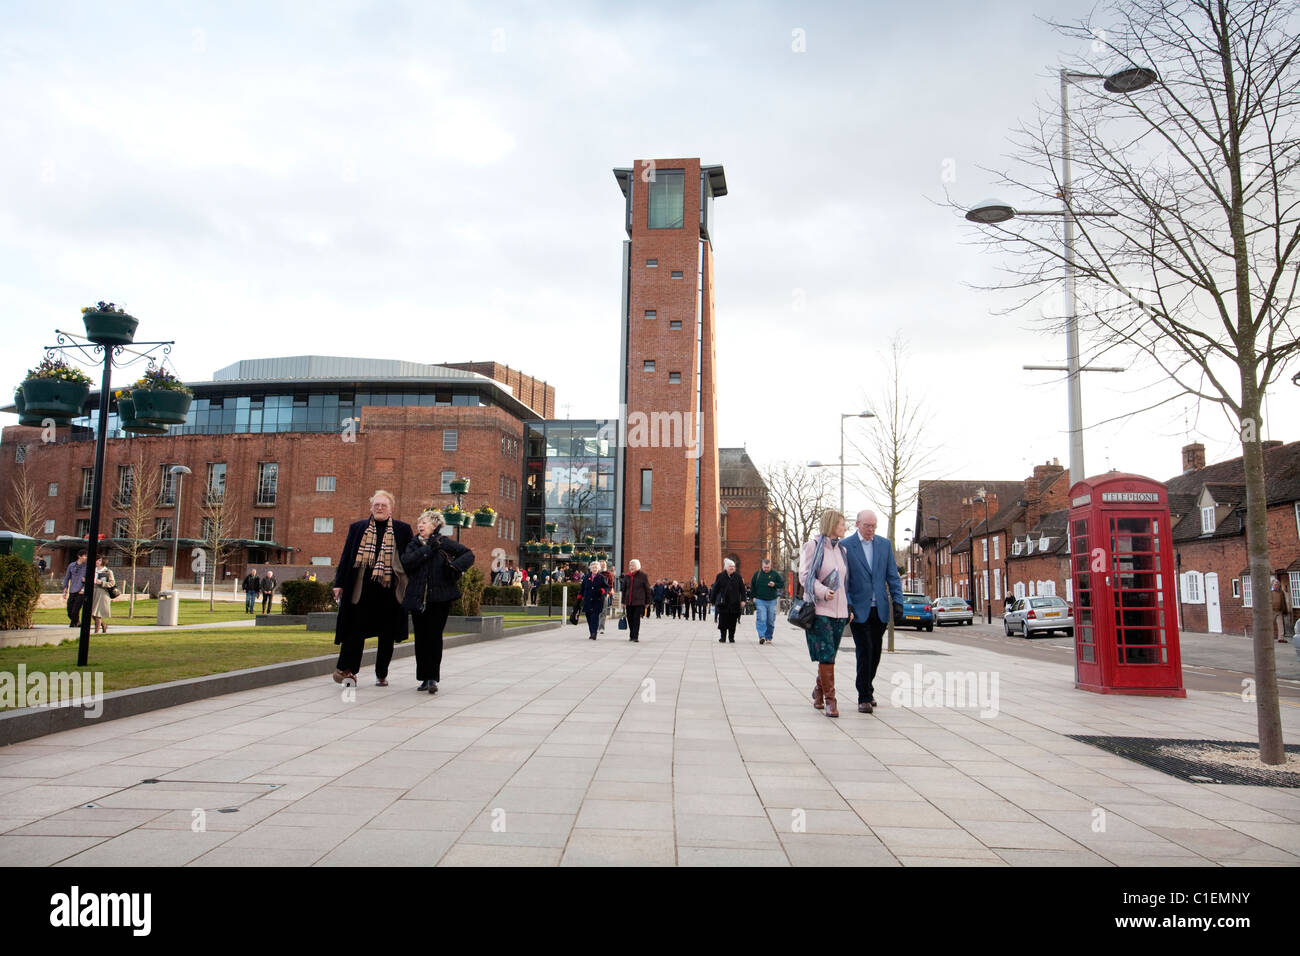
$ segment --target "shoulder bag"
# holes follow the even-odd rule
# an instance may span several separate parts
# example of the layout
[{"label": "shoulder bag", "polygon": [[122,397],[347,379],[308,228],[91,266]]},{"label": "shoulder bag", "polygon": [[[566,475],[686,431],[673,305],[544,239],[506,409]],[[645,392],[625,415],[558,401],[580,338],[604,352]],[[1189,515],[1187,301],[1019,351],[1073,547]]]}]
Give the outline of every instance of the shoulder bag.
[{"label": "shoulder bag", "polygon": [[816,614],[815,599],[813,583],[820,568],[824,554],[824,536],[819,536],[804,590],[804,596],[793,601],[787,616],[787,622],[803,630],[808,630],[814,626]]}]

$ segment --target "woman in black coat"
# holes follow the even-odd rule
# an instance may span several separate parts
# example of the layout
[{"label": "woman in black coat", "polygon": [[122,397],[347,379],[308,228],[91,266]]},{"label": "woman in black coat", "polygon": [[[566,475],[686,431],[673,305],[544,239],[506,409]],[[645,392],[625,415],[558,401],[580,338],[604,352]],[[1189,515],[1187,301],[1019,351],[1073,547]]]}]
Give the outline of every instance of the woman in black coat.
[{"label": "woman in black coat", "polygon": [[605,573],[601,572],[599,561],[591,561],[587,574],[581,579],[581,594],[582,606],[589,628],[589,638],[596,641],[598,631],[605,608],[606,597],[609,592],[609,585]]},{"label": "woman in black coat", "polygon": [[639,642],[639,628],[647,606],[651,600],[651,587],[647,574],[642,570],[639,560],[633,558],[629,563],[629,572],[625,577],[624,598],[626,606],[626,617],[628,624],[630,642]]},{"label": "woman in black coat", "polygon": [[422,513],[417,520],[416,536],[402,553],[402,563],[410,576],[403,605],[412,615],[414,627],[418,690],[437,694],[443,648],[443,634],[451,604],[462,595],[456,582],[475,562],[474,552],[455,541],[441,537],[440,530],[444,522],[441,512],[430,510]]},{"label": "woman in black coat", "polygon": [[725,559],[724,570],[718,574],[710,593],[711,602],[718,606],[718,625],[720,633],[719,643],[734,642],[735,630],[746,596],[746,588],[731,559]]},{"label": "woman in black coat", "polygon": [[394,643],[404,641],[408,636],[407,613],[402,606],[407,580],[400,556],[412,538],[411,526],[392,517],[396,499],[390,492],[379,490],[370,498],[371,516],[350,526],[333,585],[333,593],[338,606],[335,643],[342,646],[333,679],[340,683],[350,678],[354,680],[360,668],[364,642],[369,636],[379,636],[379,645],[375,664],[376,686],[385,686]]}]

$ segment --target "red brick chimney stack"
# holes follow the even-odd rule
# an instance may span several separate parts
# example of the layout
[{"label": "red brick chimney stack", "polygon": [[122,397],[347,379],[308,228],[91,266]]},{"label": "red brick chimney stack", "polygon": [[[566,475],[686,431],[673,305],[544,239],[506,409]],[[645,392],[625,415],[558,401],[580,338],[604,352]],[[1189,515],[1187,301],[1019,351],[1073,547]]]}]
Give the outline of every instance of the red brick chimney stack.
[{"label": "red brick chimney stack", "polygon": [[1205,468],[1205,446],[1198,442],[1186,445],[1182,449],[1182,466],[1184,474]]}]

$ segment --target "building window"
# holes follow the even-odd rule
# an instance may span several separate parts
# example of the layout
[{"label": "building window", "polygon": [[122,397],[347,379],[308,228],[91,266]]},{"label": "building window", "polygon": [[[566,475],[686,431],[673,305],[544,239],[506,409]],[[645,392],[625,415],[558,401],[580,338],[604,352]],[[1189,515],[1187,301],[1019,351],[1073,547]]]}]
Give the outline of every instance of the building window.
[{"label": "building window", "polygon": [[205,516],[201,518],[201,528],[200,537],[206,544],[211,542],[213,537],[214,525],[212,518]]},{"label": "building window", "polygon": [[1297,535],[1300,536],[1300,502],[1296,502],[1293,506],[1296,521]]},{"label": "building window", "polygon": [[82,474],[81,491],[78,498],[77,506],[80,508],[90,508],[93,494],[94,482],[93,468],[82,468]]},{"label": "building window", "polygon": [[442,448],[443,452],[452,452],[457,451],[458,445],[458,432],[454,429],[444,429],[443,433]]},{"label": "building window", "polygon": [[[258,466],[258,479],[255,505],[276,505],[278,481],[278,462],[260,462]],[[261,538],[257,540],[272,540],[269,538]]]},{"label": "building window", "polygon": [[209,499],[219,499],[224,496],[226,485],[226,463],[209,463],[206,490],[207,495]]},{"label": "building window", "polygon": [[160,468],[159,495],[158,506],[173,506],[175,502],[175,488],[176,476],[170,471],[174,464],[162,464]]},{"label": "building window", "polygon": [[[1300,571],[1290,571],[1289,576],[1290,600],[1292,604],[1293,608],[1296,600],[1297,588],[1300,587]],[[1292,617],[1294,622],[1294,612]]]},{"label": "building window", "polygon": [[650,510],[652,502],[652,469],[641,469],[641,487],[640,508],[643,510]]},{"label": "building window", "polygon": [[1215,530],[1215,509],[1213,505],[1209,505],[1201,507],[1201,522],[1202,534],[1212,534]]},{"label": "building window", "polygon": [[1201,572],[1189,571],[1181,575],[1182,597],[1183,602],[1187,604],[1204,604],[1202,577]]},{"label": "building window", "polygon": [[[1012,542],[1012,556],[1019,556],[1022,552],[1022,543],[1018,538]],[[1017,594],[1018,597],[1024,595]]]},{"label": "building window", "polygon": [[52,497],[57,497],[58,493],[58,482],[52,482],[48,484],[47,496]]},{"label": "building window", "polygon": [[310,559],[313,566],[330,566],[332,563],[332,558],[327,556],[314,556]]},{"label": "building window", "polygon": [[1000,560],[1000,538],[993,539],[993,554],[994,560]]},{"label": "building window", "polygon": [[671,279],[682,279],[684,276],[682,270],[674,270],[671,274]]},{"label": "building window", "polygon": [[134,470],[132,465],[119,465],[118,470],[118,488],[115,503],[116,507],[128,507],[131,501],[134,483]]},{"label": "building window", "polygon": [[314,533],[333,533],[334,527],[334,521],[333,517],[316,517],[314,520],[314,525],[313,529]]},{"label": "building window", "polygon": [[316,492],[336,492],[336,476],[328,475],[330,476],[317,476],[316,481]]},{"label": "building window", "polygon": [[643,371],[648,372],[655,372],[655,360],[643,360]]},{"label": "building window", "polygon": [[1232,593],[1233,598],[1240,598],[1241,594],[1240,579],[1233,579],[1232,586],[1233,584]]},{"label": "building window", "polygon": [[681,372],[669,372],[669,376],[668,378],[669,384],[680,384],[681,380]]},{"label": "building window", "polygon": [[129,537],[129,532],[128,519],[123,517],[113,518],[111,537],[124,539]]},{"label": "building window", "polygon": [[164,540],[172,538],[173,534],[173,517],[160,517],[155,519],[155,527],[153,537],[158,540]]},{"label": "building window", "polygon": [[254,532],[253,536],[255,540],[269,542],[274,541],[274,518],[262,517],[260,518],[254,518]]},{"label": "building window", "polygon": [[651,309],[647,309],[644,314],[644,318],[648,320],[657,319],[657,310]]},{"label": "building window", "polygon": [[676,229],[684,227],[684,170],[656,170],[652,179],[648,184],[649,218],[648,225],[650,229]]},{"label": "building window", "polygon": [[162,548],[155,548],[150,550],[148,565],[151,567],[162,567],[167,565],[170,556],[166,549]]},{"label": "building window", "polygon": [[114,549],[110,549],[107,553],[106,562],[109,567],[120,568],[124,566],[124,554],[120,550]]},{"label": "building window", "polygon": [[989,546],[988,539],[984,538],[982,541],[982,558],[985,563],[988,564]]},{"label": "building window", "polygon": [[54,519],[47,519],[44,523],[43,533],[47,534],[53,534],[55,529],[55,523]]},{"label": "building window", "polygon": [[88,518],[80,518],[75,520],[75,536],[81,538],[87,538],[89,533],[89,527],[90,523]]},{"label": "building window", "polygon": [[657,258],[647,258],[645,261],[646,268],[658,268],[658,262]]},{"label": "building window", "polygon": [[[670,320],[669,326],[671,330],[678,330],[682,329],[682,324],[681,320]],[[1300,517],[1298,517],[1298,522],[1300,522]]]},{"label": "building window", "polygon": [[455,471],[443,471],[441,473],[440,494],[450,494],[450,483],[455,477]]},{"label": "building window", "polygon": [[1243,607],[1252,607],[1252,589],[1253,583],[1251,578],[1248,575],[1241,578],[1241,586]]}]

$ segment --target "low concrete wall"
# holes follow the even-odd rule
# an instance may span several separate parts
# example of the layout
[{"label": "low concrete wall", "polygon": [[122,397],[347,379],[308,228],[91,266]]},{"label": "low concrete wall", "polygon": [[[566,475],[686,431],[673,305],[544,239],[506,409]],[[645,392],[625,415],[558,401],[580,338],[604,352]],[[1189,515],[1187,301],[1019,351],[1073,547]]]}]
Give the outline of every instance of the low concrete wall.
[{"label": "low concrete wall", "polygon": [[[33,707],[0,713],[0,746],[66,730],[74,729],[194,701],[281,683],[333,674],[337,660],[334,654],[325,656],[107,693],[102,698],[103,713],[97,718],[89,717],[84,707]],[[559,622],[547,622],[525,627],[507,629],[501,633],[461,634],[446,637],[444,649],[560,628]],[[393,656],[394,660],[414,655],[414,643],[409,641],[396,645]],[[363,653],[362,667],[372,667],[378,649],[370,648]]]},{"label": "low concrete wall", "polygon": [[271,614],[256,614],[254,620],[254,626],[282,626],[291,625],[300,626],[309,624],[309,615]]},{"label": "low concrete wall", "polygon": [[[505,630],[503,616],[448,616],[445,631],[465,633],[500,634]],[[306,617],[307,631],[335,631],[337,612],[313,612]],[[414,623],[408,618],[408,633],[413,633]]]}]

